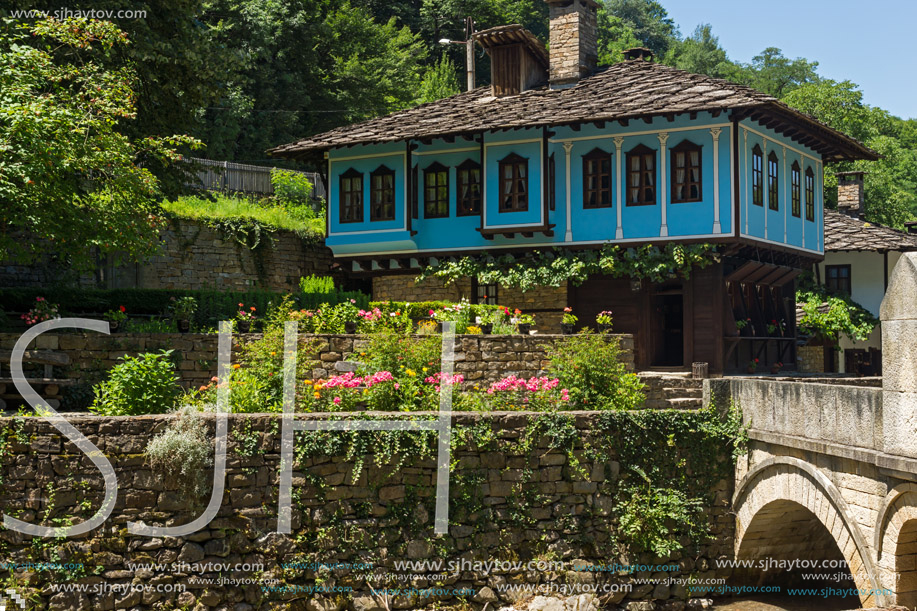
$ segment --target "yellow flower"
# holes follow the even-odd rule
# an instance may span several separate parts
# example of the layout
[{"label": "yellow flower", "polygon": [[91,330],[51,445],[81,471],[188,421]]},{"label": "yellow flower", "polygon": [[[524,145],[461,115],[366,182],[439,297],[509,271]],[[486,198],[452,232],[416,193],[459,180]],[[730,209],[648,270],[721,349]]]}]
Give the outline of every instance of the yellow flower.
[{"label": "yellow flower", "polygon": [[313,383],[313,381],[311,380],[305,380],[304,379],[303,384],[308,385],[312,385]]},{"label": "yellow flower", "polygon": [[406,371],[407,375],[411,376],[415,376],[416,375],[414,371],[411,369],[406,369]]},{"label": "yellow flower", "polygon": [[422,372],[427,372],[428,370],[428,368],[427,367],[423,367],[422,370]]},{"label": "yellow flower", "polygon": [[313,397],[317,399],[320,398],[320,394],[319,392],[315,392]]},{"label": "yellow flower", "polygon": [[238,369],[242,366],[241,365],[237,363],[238,364],[233,364],[232,368],[234,369]]}]

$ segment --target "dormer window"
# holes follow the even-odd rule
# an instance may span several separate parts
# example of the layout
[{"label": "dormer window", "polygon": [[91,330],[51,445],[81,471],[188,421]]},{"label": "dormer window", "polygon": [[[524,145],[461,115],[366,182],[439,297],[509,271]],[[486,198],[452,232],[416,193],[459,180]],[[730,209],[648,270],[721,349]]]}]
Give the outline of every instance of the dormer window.
[{"label": "dormer window", "polygon": [[424,218],[440,218],[449,216],[449,169],[437,162],[425,169],[424,174]]},{"label": "dormer window", "polygon": [[482,198],[481,189],[481,167],[479,163],[468,159],[458,166],[457,171],[457,216],[467,216],[480,215]]},{"label": "dormer window", "polygon": [[528,175],[527,171],[528,161],[516,154],[511,154],[499,162],[500,182],[500,189],[499,212],[515,212],[528,210]]},{"label": "dormer window", "polygon": [[770,210],[779,211],[779,158],[773,150],[768,156],[768,206]]},{"label": "dormer window", "polygon": [[633,206],[656,205],[655,168],[655,151],[643,145],[639,145],[627,153],[627,206]]},{"label": "dormer window", "polygon": [[685,140],[671,150],[671,161],[673,174],[672,187],[672,203],[698,202],[702,200],[701,181],[701,146]]},{"label": "dormer window", "polygon": [[584,209],[591,209],[607,207],[612,207],[611,184],[611,154],[600,149],[596,148],[583,157],[583,181]]},{"label": "dormer window", "polygon": [[797,218],[801,216],[801,176],[799,163],[794,161],[791,167],[791,212],[793,216]]},{"label": "dormer window", "polygon": [[763,206],[763,151],[757,143],[752,150],[752,202],[754,205]]},{"label": "dormer window", "polygon": [[370,221],[390,221],[395,219],[395,172],[385,166],[381,166],[371,173],[370,194]]},{"label": "dormer window", "polygon": [[363,221],[363,174],[352,168],[340,175],[339,212],[339,221],[341,224],[348,223],[358,223]]},{"label": "dormer window", "polygon": [[805,197],[806,221],[815,221],[815,193],[814,184],[815,180],[814,173],[811,167],[808,167],[805,172]]}]

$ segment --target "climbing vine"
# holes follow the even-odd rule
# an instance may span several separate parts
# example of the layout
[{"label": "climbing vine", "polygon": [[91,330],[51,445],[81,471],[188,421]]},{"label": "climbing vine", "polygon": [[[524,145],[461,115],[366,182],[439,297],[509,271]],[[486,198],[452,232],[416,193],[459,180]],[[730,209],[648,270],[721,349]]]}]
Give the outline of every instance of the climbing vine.
[{"label": "climbing vine", "polygon": [[541,286],[558,287],[568,282],[579,286],[591,275],[600,274],[661,282],[673,276],[688,278],[694,267],[702,268],[718,260],[717,246],[710,244],[684,244],[670,243],[662,248],[650,244],[626,248],[618,245],[606,244],[600,249],[577,251],[556,248],[549,251],[536,250],[522,255],[509,254],[496,257],[486,253],[454,260],[444,260],[425,268],[418,281],[431,277],[438,277],[450,283],[466,277],[475,277],[480,283],[495,284],[527,290]]}]

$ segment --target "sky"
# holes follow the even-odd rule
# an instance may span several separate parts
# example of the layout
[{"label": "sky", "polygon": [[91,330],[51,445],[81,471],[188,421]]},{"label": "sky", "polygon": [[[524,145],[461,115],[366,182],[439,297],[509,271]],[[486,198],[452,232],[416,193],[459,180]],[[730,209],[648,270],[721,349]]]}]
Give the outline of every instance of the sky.
[{"label": "sky", "polygon": [[764,2],[750,2],[746,0],[659,0],[685,36],[689,36],[700,23],[711,23],[713,32],[732,61],[748,62],[766,47],[778,47],[789,58],[801,57],[819,63],[818,72],[823,77],[838,80],[850,80],[860,85],[866,104],[883,108],[902,118],[917,118],[917,0],[873,0],[868,2],[845,0],[768,0]]}]

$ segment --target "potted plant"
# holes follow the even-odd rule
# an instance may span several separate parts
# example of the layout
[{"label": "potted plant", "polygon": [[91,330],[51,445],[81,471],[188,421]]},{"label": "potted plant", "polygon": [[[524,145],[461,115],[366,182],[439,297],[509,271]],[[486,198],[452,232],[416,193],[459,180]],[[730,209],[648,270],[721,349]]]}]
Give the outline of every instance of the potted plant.
[{"label": "potted plant", "polygon": [[564,307],[561,324],[561,333],[564,335],[572,335],[574,332],[574,327],[579,318],[572,314],[572,307]]},{"label": "potted plant", "polygon": [[36,297],[35,305],[26,313],[20,316],[30,326],[47,320],[59,318],[59,306],[49,302],[43,297]]},{"label": "potted plant", "polygon": [[778,374],[782,367],[783,367],[783,363],[779,361],[777,362],[772,364],[770,370],[772,374]]},{"label": "potted plant", "polygon": [[519,334],[526,335],[530,334],[532,324],[534,324],[534,316],[529,314],[523,314],[520,309],[515,309],[513,321]]},{"label": "potted plant", "polygon": [[755,373],[757,369],[759,362],[759,358],[755,358],[749,362],[747,366],[747,372],[751,374]]},{"label": "potted plant", "polygon": [[126,309],[122,304],[118,309],[107,311],[102,317],[109,322],[110,330],[112,333],[117,332],[121,324],[127,320]]},{"label": "potted plant", "polygon": [[743,330],[750,324],[751,320],[752,319],[748,318],[744,319],[735,319],[735,325],[739,335],[741,335]]},{"label": "potted plant", "polygon": [[236,316],[237,326],[240,333],[246,333],[250,332],[253,323],[256,318],[256,306],[250,306],[247,311],[243,303],[238,303],[239,310]]},{"label": "potted plant", "polygon": [[611,331],[612,327],[613,319],[613,315],[611,311],[601,311],[596,317],[596,321],[598,328],[600,332],[606,332]]},{"label": "potted plant", "polygon": [[186,333],[190,331],[190,321],[197,309],[197,302],[195,298],[190,296],[185,296],[178,298],[171,298],[172,304],[171,308],[173,318],[176,322],[179,332]]}]

